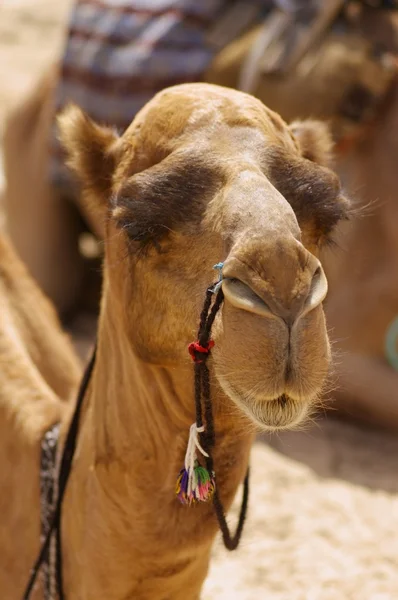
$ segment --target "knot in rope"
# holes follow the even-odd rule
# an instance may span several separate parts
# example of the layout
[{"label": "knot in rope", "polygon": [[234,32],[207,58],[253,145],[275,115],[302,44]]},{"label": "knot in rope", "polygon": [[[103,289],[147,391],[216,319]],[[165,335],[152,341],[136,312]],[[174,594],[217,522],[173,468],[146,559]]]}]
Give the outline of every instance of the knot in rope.
[{"label": "knot in rope", "polygon": [[190,355],[193,361],[198,364],[202,363],[207,359],[211,349],[214,345],[214,340],[209,340],[205,345],[201,345],[198,340],[189,344],[188,349]]}]

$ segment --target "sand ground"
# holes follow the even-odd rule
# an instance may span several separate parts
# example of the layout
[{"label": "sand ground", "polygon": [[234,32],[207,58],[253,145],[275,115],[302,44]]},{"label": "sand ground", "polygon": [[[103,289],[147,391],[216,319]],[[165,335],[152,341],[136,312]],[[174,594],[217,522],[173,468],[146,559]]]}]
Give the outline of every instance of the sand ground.
[{"label": "sand ground", "polygon": [[[252,454],[252,484],[249,516],[241,547],[236,553],[230,554],[217,541],[214,552],[214,558],[203,596],[204,600],[398,600],[398,438],[387,434],[322,417],[307,430],[258,439]],[[0,133],[7,111],[27,93],[41,71],[57,57],[64,34],[64,23],[71,0],[0,0]]]}]

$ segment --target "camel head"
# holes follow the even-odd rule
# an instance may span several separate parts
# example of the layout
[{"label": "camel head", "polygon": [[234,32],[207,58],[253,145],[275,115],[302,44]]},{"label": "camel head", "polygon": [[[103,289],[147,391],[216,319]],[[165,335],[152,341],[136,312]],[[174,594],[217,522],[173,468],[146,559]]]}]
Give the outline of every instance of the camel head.
[{"label": "camel head", "polygon": [[206,288],[218,278],[212,266],[222,260],[224,302],[213,327],[214,348],[212,352],[214,375],[222,391],[243,414],[264,430],[293,426],[303,419],[319,396],[330,366],[330,350],[322,304],[328,290],[318,251],[329,239],[338,221],[346,216],[347,207],[337,176],[328,168],[330,140],[325,126],[317,122],[298,122],[289,126],[255,98],[234,90],[206,84],[187,84],[164,90],[145,106],[120,138],[113,130],[96,125],[76,107],[69,107],[60,118],[61,137],[69,155],[69,162],[80,177],[85,197],[95,219],[103,224],[105,252],[103,311],[112,310],[125,337],[140,360],[164,366],[190,365],[186,345],[195,338]]}]

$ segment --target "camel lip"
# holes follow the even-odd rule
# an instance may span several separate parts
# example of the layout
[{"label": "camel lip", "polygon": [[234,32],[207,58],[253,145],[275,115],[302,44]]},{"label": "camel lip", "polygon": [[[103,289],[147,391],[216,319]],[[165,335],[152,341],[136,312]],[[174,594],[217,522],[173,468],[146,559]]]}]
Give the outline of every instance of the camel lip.
[{"label": "camel lip", "polygon": [[277,402],[281,407],[282,408],[284,408],[286,405],[291,399],[286,393],[283,394],[274,400],[273,401],[273,402]]},{"label": "camel lip", "polygon": [[299,401],[284,393],[273,399],[251,399],[245,398],[245,395],[233,386],[222,377],[219,377],[220,384],[224,391],[256,426],[263,431],[275,431],[291,429],[298,425],[305,419],[308,414],[311,402]]},{"label": "camel lip", "polygon": [[262,402],[256,402],[251,405],[246,405],[255,421],[262,430],[271,431],[277,431],[291,429],[300,424],[308,414],[309,404],[303,402],[299,402],[285,394],[273,400]]}]

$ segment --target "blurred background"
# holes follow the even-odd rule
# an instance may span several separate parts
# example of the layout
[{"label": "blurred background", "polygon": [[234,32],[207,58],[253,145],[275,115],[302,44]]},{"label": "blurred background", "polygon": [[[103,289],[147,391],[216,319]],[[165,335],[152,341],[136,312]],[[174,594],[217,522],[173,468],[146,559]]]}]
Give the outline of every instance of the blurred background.
[{"label": "blurred background", "polygon": [[125,0],[0,0],[0,222],[40,285],[53,300],[83,359],[94,339],[100,291],[101,225],[92,221],[81,206],[78,186],[63,166],[63,157],[57,142],[54,116],[68,101],[74,101],[96,120],[124,129],[142,105],[157,91],[172,84],[200,80],[235,87],[254,94],[289,121],[307,117],[327,120],[335,138],[335,167],[354,206],[352,219],[337,232],[334,246],[322,256],[331,286],[326,310],[337,363],[325,401],[328,409],[302,431],[262,437],[254,447],[251,513],[240,552],[228,556],[218,544],[203,598],[289,600],[386,600],[398,597],[398,204],[398,117],[397,56],[398,8],[393,1],[361,1],[247,0],[239,2],[216,0]]}]

